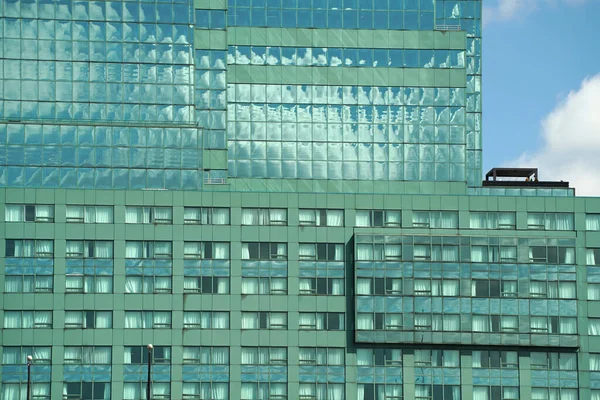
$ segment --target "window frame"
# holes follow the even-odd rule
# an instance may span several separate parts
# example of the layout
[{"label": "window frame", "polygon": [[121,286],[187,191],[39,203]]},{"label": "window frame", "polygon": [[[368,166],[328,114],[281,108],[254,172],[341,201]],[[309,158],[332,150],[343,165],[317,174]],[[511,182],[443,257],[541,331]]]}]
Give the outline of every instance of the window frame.
[{"label": "window frame", "polygon": [[[188,206],[184,206],[184,221],[183,220],[184,225],[230,225],[231,221],[231,214],[230,207],[218,207]],[[213,215],[215,210],[227,210],[227,222],[223,224],[214,223],[214,217]],[[193,219],[185,217],[186,210],[190,211],[193,210],[199,213],[200,219],[195,218]],[[203,210],[207,210],[206,215],[206,223],[203,223]]]},{"label": "window frame", "polygon": [[[31,222],[36,223],[55,223],[55,204],[25,204],[5,203],[5,222],[14,222],[27,223]],[[23,218],[19,220],[14,221],[7,218],[9,210],[9,207],[17,207],[21,208],[21,214]],[[51,216],[46,217],[38,216],[38,207],[50,207],[49,210],[51,210]],[[33,216],[30,219],[30,213],[33,212]]]},{"label": "window frame", "polygon": [[[71,204],[67,204],[65,212],[66,216],[66,223],[83,223],[106,224],[114,224],[114,206],[110,205],[89,205]],[[110,220],[106,222],[98,222],[97,215],[97,209],[100,207],[110,209]],[[81,212],[84,217],[68,217],[69,207],[76,207],[81,208]],[[90,213],[93,208],[93,221],[86,221],[86,216]]]},{"label": "window frame", "polygon": [[[157,225],[173,225],[173,206],[153,206],[131,205],[125,205],[125,224],[137,224],[148,225],[152,224]],[[148,213],[149,222],[129,221],[127,217],[128,213],[132,209],[141,209],[142,216],[144,216]],[[156,218],[156,211],[159,209],[169,210],[170,218]]]},{"label": "window frame", "polygon": [[[328,227],[341,227],[345,226],[345,214],[344,209],[338,209],[316,208],[302,208],[298,210],[298,225],[301,226]],[[329,225],[327,221],[328,221],[328,213],[333,211],[342,212],[341,225]],[[309,220],[305,220],[301,219],[302,212],[311,212],[313,217],[313,218]],[[319,212],[319,218],[316,217]],[[320,223],[317,223],[318,218]]]}]

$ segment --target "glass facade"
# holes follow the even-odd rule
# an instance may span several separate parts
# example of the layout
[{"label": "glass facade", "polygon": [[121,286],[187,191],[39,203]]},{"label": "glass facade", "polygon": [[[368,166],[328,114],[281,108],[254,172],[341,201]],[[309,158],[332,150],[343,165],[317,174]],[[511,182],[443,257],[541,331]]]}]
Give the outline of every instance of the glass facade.
[{"label": "glass facade", "polygon": [[572,189],[545,187],[485,187],[481,185],[481,0],[7,0],[0,2],[0,304],[0,398],[22,400],[26,396],[27,354],[32,356],[33,399],[145,400],[151,360],[151,398],[198,400],[411,400],[600,400],[600,374],[600,200],[575,197]]}]

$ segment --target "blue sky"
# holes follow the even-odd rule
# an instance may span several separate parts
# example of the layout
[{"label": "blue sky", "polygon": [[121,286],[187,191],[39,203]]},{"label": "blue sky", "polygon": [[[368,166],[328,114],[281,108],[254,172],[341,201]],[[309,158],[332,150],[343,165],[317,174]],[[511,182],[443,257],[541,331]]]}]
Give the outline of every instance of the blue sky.
[{"label": "blue sky", "polygon": [[[563,179],[583,185],[590,185],[588,181],[577,182],[582,170],[570,171],[553,168],[554,158],[562,158],[560,132],[565,136],[578,135],[578,130],[584,123],[587,127],[581,137],[595,133],[600,138],[600,125],[596,131],[589,126],[599,121],[591,114],[600,112],[600,84],[589,84],[595,76],[600,80],[600,30],[596,20],[600,13],[600,0],[483,0],[487,16],[483,32],[483,154],[484,173],[492,167],[510,164],[538,163],[540,168],[548,165],[548,171],[540,170],[542,179]],[[595,164],[594,170],[600,173],[600,164]],[[600,181],[592,183],[597,186],[600,195]],[[573,149],[575,158],[579,149]]]}]

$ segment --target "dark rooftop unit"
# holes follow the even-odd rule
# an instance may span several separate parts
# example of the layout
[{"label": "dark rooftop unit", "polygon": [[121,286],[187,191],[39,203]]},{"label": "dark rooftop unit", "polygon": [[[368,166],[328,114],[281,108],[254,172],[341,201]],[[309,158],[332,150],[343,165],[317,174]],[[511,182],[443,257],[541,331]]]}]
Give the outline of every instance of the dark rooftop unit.
[{"label": "dark rooftop unit", "polygon": [[492,168],[486,175],[485,179],[482,183],[484,187],[533,187],[556,188],[569,188],[569,182],[557,181],[539,181],[538,168]]}]

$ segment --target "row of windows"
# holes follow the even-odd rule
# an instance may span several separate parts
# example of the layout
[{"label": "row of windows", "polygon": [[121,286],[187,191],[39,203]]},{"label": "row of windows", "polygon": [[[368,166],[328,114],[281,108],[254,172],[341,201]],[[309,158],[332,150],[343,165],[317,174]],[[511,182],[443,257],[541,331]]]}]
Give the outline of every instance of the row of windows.
[{"label": "row of windows", "polygon": [[[5,218],[6,222],[54,222],[54,205],[26,205],[6,204]],[[173,207],[144,207],[126,206],[125,223],[160,224],[173,224]],[[67,205],[66,214],[66,221],[76,223],[113,223],[113,206],[87,206]],[[230,208],[206,207],[184,207],[184,224],[203,224],[226,225],[230,224]],[[573,213],[539,213],[529,212],[527,218],[527,229],[545,230],[574,230]],[[516,229],[516,214],[512,212],[474,212],[470,213],[470,229]],[[242,208],[242,225],[287,225],[288,210],[284,208]],[[401,227],[401,212],[397,210],[356,210],[355,227]],[[450,211],[413,211],[412,227],[451,228],[458,228],[458,213]],[[344,226],[344,210],[320,209],[299,209],[299,225],[334,226]],[[586,230],[600,230],[600,214],[586,214]]]}]

